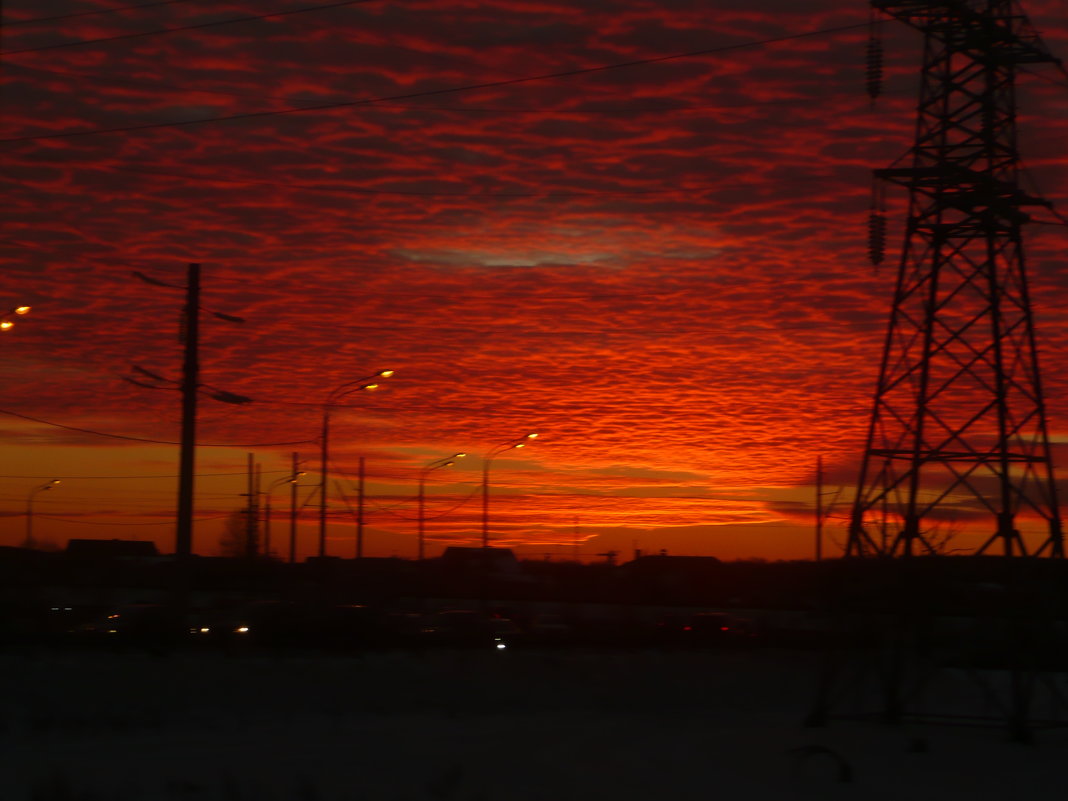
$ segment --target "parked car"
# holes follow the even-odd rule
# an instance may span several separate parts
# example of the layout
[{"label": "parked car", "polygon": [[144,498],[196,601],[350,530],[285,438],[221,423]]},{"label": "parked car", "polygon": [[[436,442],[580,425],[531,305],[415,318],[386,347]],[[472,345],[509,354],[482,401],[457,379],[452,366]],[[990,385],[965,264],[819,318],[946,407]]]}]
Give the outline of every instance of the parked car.
[{"label": "parked car", "polygon": [[697,645],[740,645],[750,643],[757,635],[752,621],[722,612],[702,612],[692,615],[682,629],[684,641]]},{"label": "parked car", "polygon": [[695,613],[681,620],[662,621],[658,626],[658,640],[662,646],[673,647],[715,647],[738,646],[752,644],[756,637],[756,631],[752,621],[724,612],[707,611]]},{"label": "parked car", "polygon": [[382,628],[379,615],[369,607],[360,605],[300,604],[284,602],[264,601],[208,614],[189,627],[189,632],[196,640],[232,647],[255,646],[271,648],[306,648],[332,650],[357,650],[380,645],[382,638]]},{"label": "parked car", "polygon": [[473,610],[447,610],[426,616],[421,634],[424,644],[435,646],[490,648],[504,650],[519,643],[522,639],[522,631],[512,620],[487,614]]},{"label": "parked car", "polygon": [[110,608],[104,613],[88,621],[72,627],[67,633],[75,643],[113,647],[141,648],[152,651],[168,650],[183,645],[189,625],[186,616],[178,607],[164,604],[128,604]]},{"label": "parked car", "polygon": [[558,614],[543,613],[535,615],[531,618],[526,628],[526,637],[530,644],[540,646],[553,646],[576,645],[584,642],[585,638],[581,634],[578,628]]}]

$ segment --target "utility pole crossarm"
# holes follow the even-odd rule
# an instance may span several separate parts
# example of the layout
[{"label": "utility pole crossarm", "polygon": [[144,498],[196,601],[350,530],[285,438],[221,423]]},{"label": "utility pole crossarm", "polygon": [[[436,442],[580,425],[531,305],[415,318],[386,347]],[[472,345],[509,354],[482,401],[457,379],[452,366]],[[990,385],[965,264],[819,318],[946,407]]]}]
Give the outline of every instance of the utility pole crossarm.
[{"label": "utility pole crossarm", "polygon": [[986,59],[995,58],[1003,64],[1033,64],[1050,63],[1060,65],[1061,61],[1052,55],[1026,17],[1018,8],[1013,8],[1013,13],[993,15],[974,7],[979,4],[965,0],[943,0],[939,2],[920,0],[872,0],[873,7],[961,51]]}]

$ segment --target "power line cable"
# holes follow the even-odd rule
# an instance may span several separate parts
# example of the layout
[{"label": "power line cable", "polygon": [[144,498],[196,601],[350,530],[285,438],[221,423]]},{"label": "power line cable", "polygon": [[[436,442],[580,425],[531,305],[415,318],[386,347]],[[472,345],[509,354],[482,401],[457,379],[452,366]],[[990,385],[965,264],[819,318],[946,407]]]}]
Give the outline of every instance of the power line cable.
[{"label": "power line cable", "polygon": [[1062,76],[1060,78],[1048,75],[1026,67],[1019,67],[1020,71],[1063,88],[1068,88],[1068,81],[1061,79],[1068,79],[1068,71],[1062,61],[1053,62]]},{"label": "power line cable", "polygon": [[[481,487],[476,484],[471,492],[451,507],[439,512],[432,516],[424,516],[424,521],[429,522],[441,519],[470,502],[480,491]],[[398,513],[392,510],[402,506],[401,502],[390,507],[383,506],[377,502],[372,498],[367,498],[368,504],[372,506],[378,511],[388,514],[396,518],[410,522],[416,522],[419,518]],[[406,503],[410,503],[412,499],[408,499]]]},{"label": "power line cable", "polygon": [[132,10],[187,3],[191,0],[157,0],[157,2],[111,8],[86,11],[54,16],[0,22],[0,28],[9,28],[51,22],[55,22],[90,16],[95,16]]},{"label": "power line cable", "polygon": [[[179,445],[182,443],[175,441],[165,441],[97,431],[53,422],[33,417],[8,410],[0,409],[0,413],[37,423],[62,429],[99,436],[125,440],[158,444]],[[251,448],[258,447],[270,447],[287,445],[308,444],[318,441],[314,439],[271,443],[231,444],[197,443],[197,447]]]},{"label": "power line cable", "polygon": [[502,79],[433,90],[428,90],[357,100],[265,111],[250,112],[180,121],[150,123],[0,139],[1,143],[12,143],[115,133],[120,133],[177,127],[208,123],[252,119],[365,106],[383,102],[444,95],[549,80],[553,80],[632,67],[644,66],[676,60],[720,53],[834,33],[866,28],[869,23],[861,23],[823,29],[718,47],[667,55],[521,77]]},{"label": "power line cable", "polygon": [[28,48],[5,51],[0,51],[0,56],[6,56],[46,51],[84,45],[102,43],[202,29],[259,20],[281,17],[379,1],[380,0],[345,0],[345,1],[322,5],[288,10],[258,15],[240,17],[217,21],[149,31],[129,33]]},{"label": "power line cable", "polygon": [[[146,479],[179,478],[179,475],[166,475],[44,475],[0,475],[0,479],[38,479],[85,480],[110,479]],[[196,473],[196,478],[213,477],[220,477],[247,476],[247,471],[228,473]],[[270,474],[290,474],[289,470],[269,470],[260,472],[265,475]]]},{"label": "power line cable", "polygon": [[[834,95],[823,95],[818,97],[797,97],[772,100],[753,100],[740,103],[720,104],[689,104],[646,106],[607,107],[583,109],[536,107],[515,107],[449,106],[377,102],[374,107],[417,111],[460,112],[487,114],[557,115],[602,115],[658,114],[676,112],[729,111],[771,106],[781,106],[819,103]],[[6,68],[40,73],[62,77],[107,82],[156,90],[162,89],[186,93],[199,93],[265,100],[289,101],[289,97],[259,93],[255,94],[230,90],[212,89],[133,79],[97,73],[82,73],[18,64],[8,64]]]},{"label": "power line cable", "polygon": [[710,191],[719,187],[679,187],[668,189],[634,189],[583,191],[558,191],[548,190],[529,192],[440,192],[432,191],[368,189],[360,187],[327,187],[293,183],[234,178],[225,178],[213,175],[182,174],[109,165],[105,169],[142,175],[224,184],[265,186],[303,191],[381,196],[446,197],[463,198],[521,198],[542,197],[551,198],[636,196],[686,194],[703,191]]},{"label": "power line cable", "polygon": [[[39,514],[34,515],[35,518],[45,519],[55,521],[88,525],[105,526],[131,525],[135,526],[140,525],[165,525],[172,526],[176,523],[173,519],[160,521],[146,522],[121,522],[84,520]],[[200,517],[194,518],[194,522],[221,519],[231,516],[228,514],[222,515],[217,515]]]}]

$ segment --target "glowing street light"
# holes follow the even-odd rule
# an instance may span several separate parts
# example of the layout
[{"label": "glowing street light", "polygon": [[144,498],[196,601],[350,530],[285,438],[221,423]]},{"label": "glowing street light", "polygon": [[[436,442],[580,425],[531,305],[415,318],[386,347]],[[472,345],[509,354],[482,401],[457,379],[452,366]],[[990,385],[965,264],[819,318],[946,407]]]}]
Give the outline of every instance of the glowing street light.
[{"label": "glowing street light", "polygon": [[36,495],[40,492],[50,490],[60,483],[60,479],[54,479],[46,483],[32,489],[27,496],[26,511],[26,515],[25,538],[24,547],[28,548],[32,548],[34,543],[33,536],[33,502]]},{"label": "glowing street light", "polygon": [[384,369],[366,377],[343,383],[332,390],[324,400],[320,444],[320,487],[319,544],[318,555],[323,558],[326,554],[326,535],[328,468],[329,428],[330,410],[345,397],[363,391],[373,391],[379,387],[378,383],[374,382],[374,378],[388,378],[394,375],[394,369]]},{"label": "glowing street light", "polygon": [[524,447],[529,441],[538,437],[538,433],[530,433],[520,438],[503,443],[493,449],[483,457],[482,506],[482,548],[489,548],[489,470],[492,460],[503,452]]},{"label": "glowing street light", "polygon": [[425,484],[428,474],[437,469],[453,465],[456,459],[464,458],[467,453],[461,452],[430,462],[420,471],[418,487],[418,546],[417,557],[418,561],[423,561],[424,557],[425,527]]},{"label": "glowing street light", "polygon": [[[263,553],[266,558],[270,559],[271,514],[271,499],[273,490],[280,485],[285,484],[296,485],[299,478],[306,474],[302,471],[296,471],[289,475],[281,477],[268,486],[264,493],[265,497],[264,542]],[[291,529],[292,527],[294,511],[291,507]]]},{"label": "glowing street light", "polygon": [[22,316],[30,313],[31,307],[23,305],[24,306],[18,306],[0,314],[0,330],[8,330],[15,326],[15,321],[11,319],[14,316]]}]

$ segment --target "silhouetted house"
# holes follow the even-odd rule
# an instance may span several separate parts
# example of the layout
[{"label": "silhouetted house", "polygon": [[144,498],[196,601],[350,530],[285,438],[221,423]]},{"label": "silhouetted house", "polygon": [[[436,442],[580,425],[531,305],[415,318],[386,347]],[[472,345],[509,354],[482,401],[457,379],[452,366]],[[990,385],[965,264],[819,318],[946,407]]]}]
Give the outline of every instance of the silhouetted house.
[{"label": "silhouetted house", "polygon": [[718,593],[723,564],[719,558],[708,556],[670,556],[662,553],[658,555],[638,556],[632,561],[619,566],[620,578],[641,601],[658,603],[706,603]]},{"label": "silhouetted house", "polygon": [[155,543],[151,541],[80,539],[70,539],[65,551],[68,556],[89,559],[121,559],[158,557],[159,553]]},{"label": "silhouetted house", "polygon": [[635,575],[648,574],[698,574],[715,569],[723,563],[719,558],[711,556],[673,556],[663,553],[655,555],[645,555],[637,556],[634,560],[623,565],[624,569]]},{"label": "silhouetted house", "polygon": [[484,572],[488,574],[503,577],[521,575],[522,569],[513,551],[508,548],[492,548],[448,546],[440,557],[442,567],[449,572],[460,573]]}]

